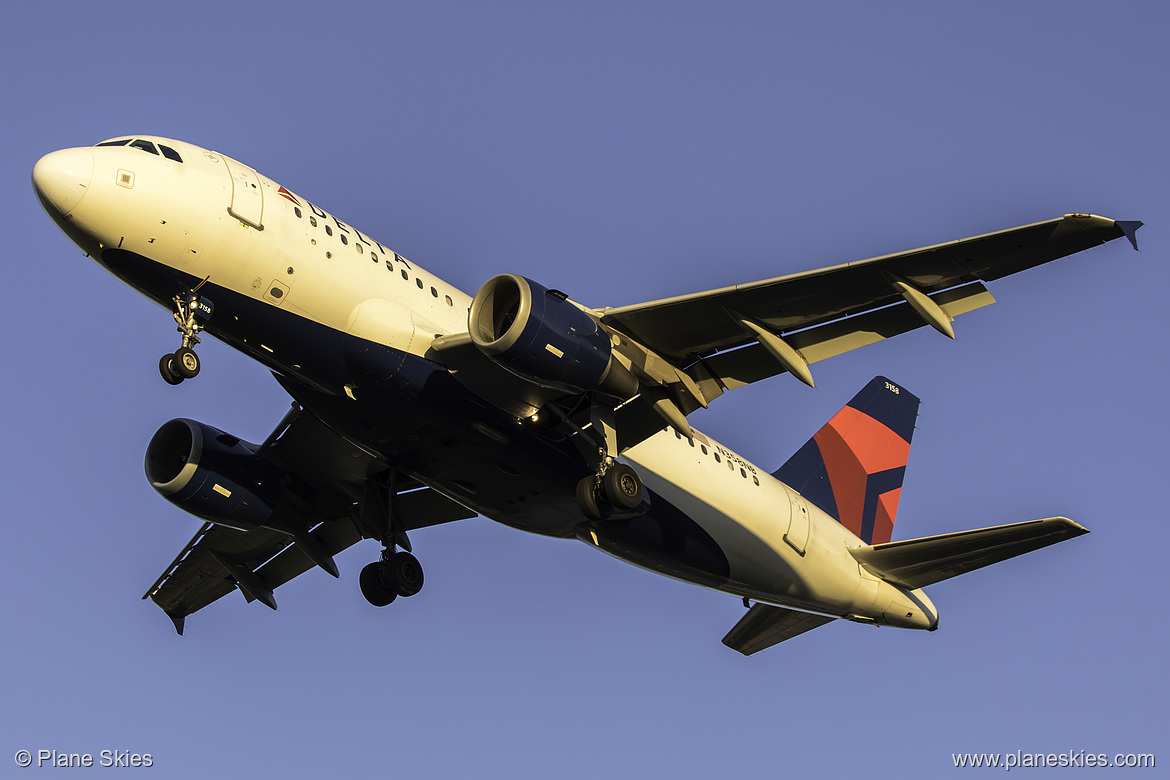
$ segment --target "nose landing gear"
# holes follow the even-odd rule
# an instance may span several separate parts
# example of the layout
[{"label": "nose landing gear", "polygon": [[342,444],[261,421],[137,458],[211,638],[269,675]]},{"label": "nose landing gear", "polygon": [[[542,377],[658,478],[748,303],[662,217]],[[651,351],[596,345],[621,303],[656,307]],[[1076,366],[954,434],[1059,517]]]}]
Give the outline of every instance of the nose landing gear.
[{"label": "nose landing gear", "polygon": [[208,279],[206,278],[194,288],[173,297],[175,309],[173,316],[182,335],[182,345],[176,352],[162,356],[159,363],[159,370],[162,377],[168,384],[175,385],[180,384],[183,380],[194,378],[200,371],[200,360],[192,348],[201,341],[197,335],[203,328],[197,319],[200,305],[198,291]]}]

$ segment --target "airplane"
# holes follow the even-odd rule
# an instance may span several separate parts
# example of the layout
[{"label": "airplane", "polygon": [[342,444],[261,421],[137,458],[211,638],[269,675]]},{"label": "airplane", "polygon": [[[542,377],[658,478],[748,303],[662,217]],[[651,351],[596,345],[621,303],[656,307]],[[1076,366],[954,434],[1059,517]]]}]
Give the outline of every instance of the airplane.
[{"label": "airplane", "polygon": [[617,307],[591,308],[519,274],[500,273],[471,296],[233,157],[177,140],[136,134],[46,154],[32,168],[34,192],[53,221],[85,254],[123,282],[172,312],[181,346],[158,361],[163,380],[174,386],[200,374],[199,334],[208,333],[265,365],[293,400],[289,411],[262,444],[250,443],[202,422],[181,418],[162,424],[145,449],[145,476],[163,498],[205,522],[146,593],[183,633],[186,617],[233,591],[276,610],[275,588],[314,567],[339,577],[334,555],[365,538],[381,543],[382,555],[359,572],[360,592],[375,607],[418,594],[424,579],[409,533],[479,515],[523,531],[581,542],[644,569],[741,598],[746,611],[722,641],[746,656],[836,620],[933,631],[939,616],[923,587],[1088,532],[1069,518],[1057,517],[909,540],[891,540],[920,399],[887,377],[875,377],[779,469],[769,472],[691,427],[687,415],[737,388],[784,373],[814,387],[811,364],[928,325],[953,340],[953,318],[995,302],[984,283],[1126,236],[1136,251],[1140,223],[1078,213],[966,239],[709,291]]}]

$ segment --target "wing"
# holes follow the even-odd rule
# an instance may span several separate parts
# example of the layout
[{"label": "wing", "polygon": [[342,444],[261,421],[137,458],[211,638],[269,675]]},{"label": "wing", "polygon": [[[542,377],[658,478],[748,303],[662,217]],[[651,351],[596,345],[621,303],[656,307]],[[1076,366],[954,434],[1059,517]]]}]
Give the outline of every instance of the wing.
[{"label": "wing", "polygon": [[309,494],[281,502],[267,525],[248,532],[206,522],[144,596],[151,599],[170,617],[181,635],[186,617],[238,588],[249,603],[255,599],[275,610],[274,589],[316,566],[337,578],[338,571],[332,557],[363,538],[393,539],[408,550],[406,531],[475,516],[474,512],[411,479],[396,477],[385,464],[350,443],[294,404],[293,409],[257,452],[275,467],[313,487]]},{"label": "wing", "polygon": [[[707,400],[723,391],[787,370],[801,376],[808,364],[928,323],[946,333],[953,316],[994,302],[982,284],[1126,235],[1136,248],[1136,231],[1142,222],[1120,222],[1092,215],[1071,214],[1064,217],[966,239],[747,284],[629,306],[598,310],[602,323],[640,343],[678,367],[690,366],[691,377],[702,384]],[[714,354],[751,344],[742,356],[710,358]]]}]

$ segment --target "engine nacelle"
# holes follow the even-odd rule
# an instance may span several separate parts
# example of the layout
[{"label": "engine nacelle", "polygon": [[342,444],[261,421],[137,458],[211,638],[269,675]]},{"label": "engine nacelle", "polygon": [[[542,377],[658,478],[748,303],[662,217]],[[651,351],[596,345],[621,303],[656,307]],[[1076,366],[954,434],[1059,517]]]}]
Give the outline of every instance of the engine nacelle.
[{"label": "engine nacelle", "polygon": [[513,274],[502,274],[489,279],[480,289],[473,300],[469,317],[469,331],[473,342],[482,352],[513,373],[540,385],[576,392],[596,390],[624,400],[633,397],[639,390],[638,379],[616,359],[609,336],[592,317],[567,300],[563,294],[551,291],[530,279]]},{"label": "engine nacelle", "polygon": [[154,488],[171,503],[204,520],[243,531],[251,531],[266,523],[272,515],[281,491],[281,473],[255,453],[255,446],[208,425],[180,417],[165,423],[152,437],[145,455],[146,476]]}]

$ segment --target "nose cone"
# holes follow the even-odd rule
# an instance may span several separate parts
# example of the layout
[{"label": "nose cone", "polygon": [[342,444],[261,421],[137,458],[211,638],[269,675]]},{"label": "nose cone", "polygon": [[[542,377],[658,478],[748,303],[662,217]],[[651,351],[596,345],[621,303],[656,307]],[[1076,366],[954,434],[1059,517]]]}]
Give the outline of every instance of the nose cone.
[{"label": "nose cone", "polygon": [[35,164],[32,175],[33,184],[39,198],[46,209],[62,216],[69,214],[86,194],[91,182],[94,165],[92,152],[87,148],[73,148],[53,152],[43,157]]}]

